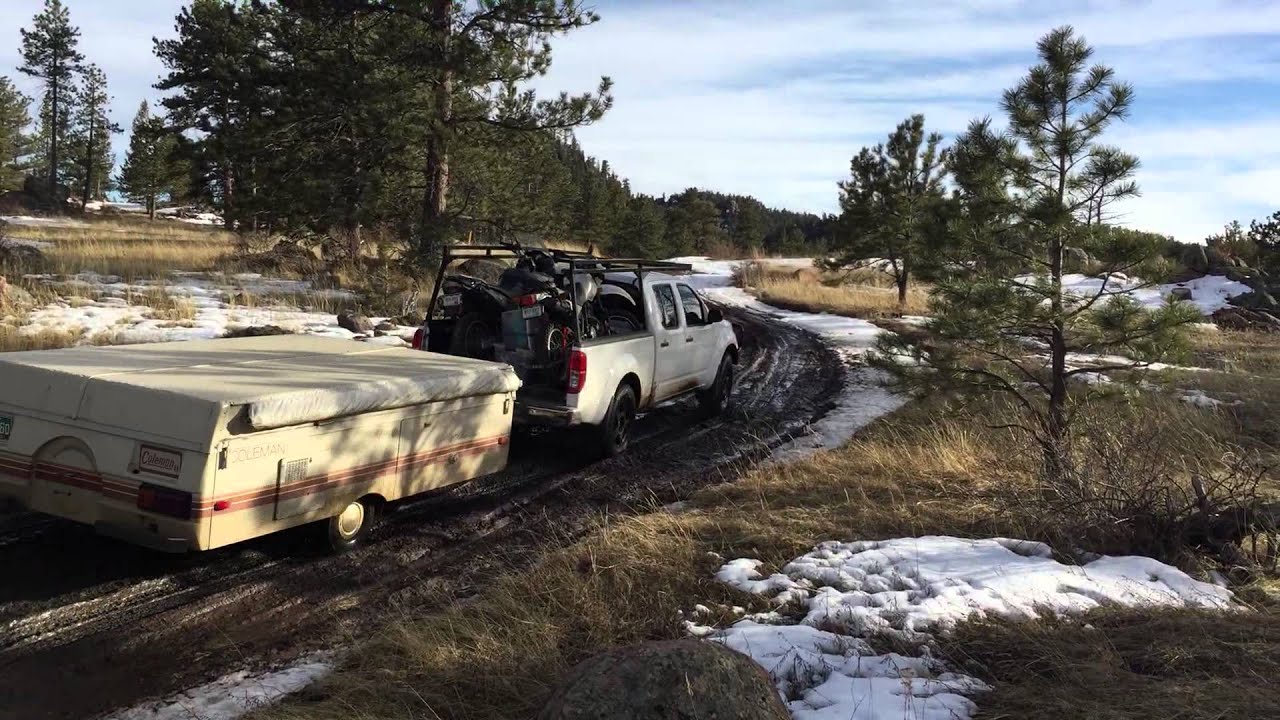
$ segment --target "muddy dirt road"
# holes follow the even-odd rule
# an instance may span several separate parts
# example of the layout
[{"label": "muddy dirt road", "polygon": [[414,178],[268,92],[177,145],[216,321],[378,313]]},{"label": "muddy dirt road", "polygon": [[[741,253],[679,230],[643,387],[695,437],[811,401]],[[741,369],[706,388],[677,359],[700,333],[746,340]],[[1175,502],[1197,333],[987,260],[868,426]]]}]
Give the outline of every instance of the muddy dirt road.
[{"label": "muddy dirt road", "polygon": [[371,631],[391,613],[418,614],[475,593],[494,574],[525,565],[546,549],[572,541],[602,512],[628,512],[655,502],[670,502],[734,474],[742,459],[758,456],[829,411],[845,377],[839,359],[811,335],[758,316],[725,311],[739,328],[743,348],[733,413],[715,421],[698,421],[691,402],[653,410],[638,422],[632,448],[623,457],[591,464],[573,460],[572,437],[540,435],[514,443],[510,468],[502,474],[394,507],[363,550],[337,558],[311,552],[308,532],[294,531],[200,555],[168,557],[104,538],[73,524],[26,514],[0,515],[0,719],[85,718],[201,684],[232,670],[290,660],[311,649],[341,647]]}]

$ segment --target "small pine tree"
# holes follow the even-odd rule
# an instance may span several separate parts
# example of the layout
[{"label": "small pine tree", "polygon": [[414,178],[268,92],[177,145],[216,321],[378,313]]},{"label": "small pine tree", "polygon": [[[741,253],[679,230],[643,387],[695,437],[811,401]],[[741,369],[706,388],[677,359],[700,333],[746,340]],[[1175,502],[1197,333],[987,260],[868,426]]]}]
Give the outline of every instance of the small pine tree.
[{"label": "small pine tree", "polygon": [[645,196],[636,196],[630,201],[627,212],[610,242],[609,249],[612,254],[620,257],[657,259],[665,254],[665,239],[666,221],[661,209],[652,198]]},{"label": "small pine tree", "polygon": [[[876,362],[918,389],[945,389],[1011,395],[1025,415],[1006,424],[1029,432],[1042,450],[1042,476],[1051,492],[1089,493],[1072,466],[1071,428],[1088,392],[1069,392],[1069,384],[1106,371],[1138,368],[1180,350],[1181,327],[1201,316],[1189,303],[1171,303],[1149,312],[1131,298],[1125,276],[1161,254],[1162,238],[1144,233],[1102,233],[1089,221],[1111,202],[1138,194],[1131,176],[1139,161],[1099,142],[1110,123],[1127,117],[1132,99],[1132,87],[1116,81],[1110,67],[1089,64],[1093,49],[1068,26],[1048,33],[1038,44],[1039,61],[1018,85],[1004,94],[1002,106],[1010,121],[1007,131],[994,131],[989,120],[975,121],[956,144],[952,164],[958,200],[949,217],[951,239],[960,244],[933,296],[928,350],[901,337],[883,337]],[[1070,247],[1088,246],[1099,263],[1094,290],[1079,295],[1065,286],[1064,253]],[[1108,163],[1111,180],[1098,185],[1094,161]]]},{"label": "small pine tree", "polygon": [[842,266],[854,261],[874,256],[886,259],[897,288],[899,306],[905,306],[910,280],[928,254],[931,222],[944,195],[943,184],[949,152],[940,148],[942,136],[936,133],[925,134],[923,115],[916,114],[900,123],[885,143],[861,150],[851,161],[851,179],[839,184],[845,242],[837,262]]},{"label": "small pine tree", "polygon": [[161,118],[151,114],[148,103],[143,100],[133,121],[129,147],[124,160],[118,180],[119,187],[131,201],[143,203],[147,210],[149,218],[154,219],[158,200],[164,196],[172,197],[186,176],[186,170],[175,163],[177,140],[175,134],[168,130]]},{"label": "small pine tree", "polygon": [[27,132],[30,121],[29,111],[30,99],[15,89],[8,77],[0,76],[0,192],[21,187],[27,170],[28,158],[33,151],[32,143],[33,139]]},{"label": "small pine tree", "polygon": [[45,167],[50,198],[58,196],[59,174],[62,163],[61,153],[64,136],[73,103],[73,80],[84,59],[77,49],[80,31],[69,23],[69,13],[60,0],[46,0],[43,10],[34,17],[31,29],[21,29],[23,63],[18,70],[43,82],[46,92],[42,107],[41,121],[47,152]]}]

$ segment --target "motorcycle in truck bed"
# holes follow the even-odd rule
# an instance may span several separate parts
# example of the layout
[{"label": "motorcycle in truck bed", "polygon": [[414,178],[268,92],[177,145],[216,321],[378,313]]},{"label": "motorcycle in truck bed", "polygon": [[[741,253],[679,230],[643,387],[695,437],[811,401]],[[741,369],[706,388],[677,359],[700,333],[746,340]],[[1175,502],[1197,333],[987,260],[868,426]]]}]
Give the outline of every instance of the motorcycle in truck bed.
[{"label": "motorcycle in truck bed", "polygon": [[[707,415],[722,412],[730,401],[739,345],[731,325],[680,274],[691,270],[687,264],[636,259],[607,259],[579,253],[525,249],[517,245],[456,245],[445,248],[427,316],[413,341],[416,349],[494,360],[510,365],[523,383],[516,397],[515,422],[528,425],[588,428],[603,455],[616,455],[627,447],[631,425],[637,413],[683,395],[694,394]],[[452,265],[469,260],[509,263],[496,283],[449,271]]]}]

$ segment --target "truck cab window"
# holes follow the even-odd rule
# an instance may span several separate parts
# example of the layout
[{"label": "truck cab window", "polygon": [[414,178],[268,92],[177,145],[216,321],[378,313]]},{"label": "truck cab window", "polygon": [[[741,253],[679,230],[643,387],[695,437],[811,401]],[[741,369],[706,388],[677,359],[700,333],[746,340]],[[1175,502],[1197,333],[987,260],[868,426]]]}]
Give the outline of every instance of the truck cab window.
[{"label": "truck cab window", "polygon": [[700,326],[706,324],[706,311],[700,299],[691,287],[684,284],[679,284],[678,289],[686,320],[686,326]]},{"label": "truck cab window", "polygon": [[674,292],[670,284],[654,285],[654,290],[661,314],[663,327],[667,329],[675,329],[680,326],[679,311]]}]

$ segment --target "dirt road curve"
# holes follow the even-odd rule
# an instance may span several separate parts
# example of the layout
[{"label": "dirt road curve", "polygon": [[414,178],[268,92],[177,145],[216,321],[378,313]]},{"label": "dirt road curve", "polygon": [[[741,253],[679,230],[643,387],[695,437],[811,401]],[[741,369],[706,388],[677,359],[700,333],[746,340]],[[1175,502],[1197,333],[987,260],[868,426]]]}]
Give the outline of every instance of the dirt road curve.
[{"label": "dirt road curve", "polygon": [[735,457],[758,455],[825,413],[839,393],[844,374],[837,358],[810,335],[754,315],[729,313],[739,328],[743,349],[733,414],[713,422],[697,422],[690,402],[653,410],[637,424],[634,446],[623,458],[589,464],[574,462],[563,441],[542,435],[514,444],[511,467],[502,474],[394,508],[364,549],[338,558],[309,552],[306,532],[296,531],[200,555],[172,556],[153,553],[100,537],[79,526],[27,514],[0,515],[0,719],[84,718],[198,685],[235,669],[291,659],[310,649],[340,646],[387,618],[385,611],[421,613],[476,592],[495,573],[526,564],[547,548],[572,541],[599,512],[624,512],[653,501],[671,502],[735,472]]}]

